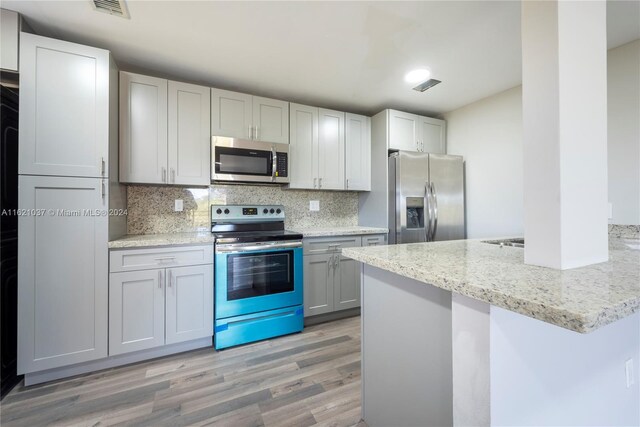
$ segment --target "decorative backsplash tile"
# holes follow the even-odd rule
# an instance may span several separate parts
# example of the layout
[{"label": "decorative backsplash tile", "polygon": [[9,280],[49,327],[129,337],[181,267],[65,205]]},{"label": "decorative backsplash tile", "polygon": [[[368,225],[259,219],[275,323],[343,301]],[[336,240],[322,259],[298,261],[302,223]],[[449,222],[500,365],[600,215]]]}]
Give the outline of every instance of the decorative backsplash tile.
[{"label": "decorative backsplash tile", "polygon": [[[285,224],[286,228],[303,227],[319,227],[352,226],[358,224],[358,192],[342,192],[295,190],[286,190],[273,186],[221,185],[212,185],[209,189],[154,186],[143,186],[133,185],[128,187],[128,234],[150,234],[207,230],[210,226],[209,205],[214,204],[280,204],[285,206],[286,220]],[[309,200],[319,200],[320,210],[316,212],[309,211]],[[184,204],[183,212],[174,212],[174,203],[175,199],[182,199]]]}]

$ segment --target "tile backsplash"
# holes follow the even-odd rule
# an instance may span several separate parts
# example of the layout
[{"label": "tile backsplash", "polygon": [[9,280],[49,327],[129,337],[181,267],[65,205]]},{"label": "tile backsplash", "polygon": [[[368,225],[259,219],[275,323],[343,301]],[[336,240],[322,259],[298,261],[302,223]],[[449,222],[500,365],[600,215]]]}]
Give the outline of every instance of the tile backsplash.
[{"label": "tile backsplash", "polygon": [[[307,227],[353,226],[358,224],[358,192],[342,192],[295,190],[285,190],[275,186],[223,185],[213,185],[208,188],[192,188],[130,185],[128,189],[128,213],[127,224],[128,234],[147,234],[181,232],[208,230],[210,226],[209,205],[214,204],[280,204],[285,206],[286,228]],[[314,213],[309,210],[310,200],[319,200],[320,210]],[[177,198],[183,200],[183,212],[174,212],[174,202]]]}]

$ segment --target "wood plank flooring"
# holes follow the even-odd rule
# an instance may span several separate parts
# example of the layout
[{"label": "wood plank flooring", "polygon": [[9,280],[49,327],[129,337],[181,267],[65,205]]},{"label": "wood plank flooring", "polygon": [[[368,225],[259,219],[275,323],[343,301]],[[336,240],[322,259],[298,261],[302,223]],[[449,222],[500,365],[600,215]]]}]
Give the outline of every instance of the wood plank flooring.
[{"label": "wood plank flooring", "polygon": [[0,403],[0,422],[2,426],[34,426],[47,425],[70,426],[188,426],[354,426],[360,424],[360,316],[309,327],[301,333],[216,352],[212,349],[204,349],[30,387],[19,385]]}]

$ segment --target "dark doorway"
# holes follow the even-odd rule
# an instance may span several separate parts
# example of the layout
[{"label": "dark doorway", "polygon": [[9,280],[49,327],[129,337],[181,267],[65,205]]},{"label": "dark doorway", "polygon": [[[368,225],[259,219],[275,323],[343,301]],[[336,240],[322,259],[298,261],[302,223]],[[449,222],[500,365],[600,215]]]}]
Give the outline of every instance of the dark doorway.
[{"label": "dark doorway", "polygon": [[0,214],[0,271],[0,327],[1,331],[0,340],[1,398],[5,396],[21,379],[17,374],[17,269],[18,231],[17,216],[7,212],[18,208],[18,89],[3,85],[1,87],[0,122],[1,132],[0,157]]}]

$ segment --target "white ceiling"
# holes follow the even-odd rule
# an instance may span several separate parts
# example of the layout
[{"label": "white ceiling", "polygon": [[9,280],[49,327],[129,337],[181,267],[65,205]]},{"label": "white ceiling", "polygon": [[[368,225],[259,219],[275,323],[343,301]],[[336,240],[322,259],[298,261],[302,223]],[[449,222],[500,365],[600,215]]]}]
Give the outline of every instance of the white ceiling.
[{"label": "white ceiling", "polygon": [[[110,49],[122,69],[315,105],[369,114],[391,107],[426,114],[440,114],[521,83],[520,3],[516,1],[347,2],[225,2],[203,1],[127,1],[131,19],[123,19],[94,11],[89,0],[67,1],[26,1],[2,0],[2,7],[20,12],[38,34]],[[608,1],[609,48],[640,38],[640,1]],[[407,71],[420,66],[428,67],[441,84],[423,93],[414,92],[402,78]]]}]

